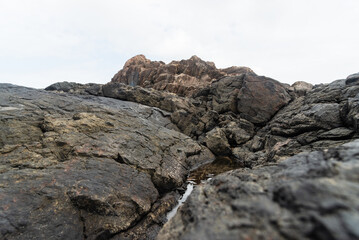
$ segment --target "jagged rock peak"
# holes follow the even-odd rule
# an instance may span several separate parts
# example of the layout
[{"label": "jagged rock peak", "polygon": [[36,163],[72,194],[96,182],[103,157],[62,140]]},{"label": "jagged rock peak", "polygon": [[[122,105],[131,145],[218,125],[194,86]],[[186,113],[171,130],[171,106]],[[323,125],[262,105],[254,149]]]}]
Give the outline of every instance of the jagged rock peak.
[{"label": "jagged rock peak", "polygon": [[152,61],[148,59],[143,55],[137,55],[126,62],[122,70],[121,70],[112,78],[112,82],[117,82],[127,84],[133,86],[139,86],[149,88],[153,88],[157,90],[163,90],[175,93],[181,96],[190,96],[194,93],[210,84],[214,80],[227,76],[233,76],[243,74],[255,74],[250,68],[244,67],[233,67],[222,69],[218,69],[213,62],[205,61],[195,55],[186,60],[174,61],[167,64],[161,61]]}]

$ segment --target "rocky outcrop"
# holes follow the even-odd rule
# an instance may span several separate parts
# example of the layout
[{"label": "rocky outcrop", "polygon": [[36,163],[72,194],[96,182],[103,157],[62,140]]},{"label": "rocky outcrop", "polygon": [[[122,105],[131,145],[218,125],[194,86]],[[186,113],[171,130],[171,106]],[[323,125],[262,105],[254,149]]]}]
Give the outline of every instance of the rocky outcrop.
[{"label": "rocky outcrop", "polygon": [[359,140],[330,150],[297,155],[280,163],[251,169],[238,169],[217,176],[207,183],[198,186],[174,218],[167,223],[158,235],[158,240],[173,239],[301,239],[339,239],[344,240],[359,239],[359,233],[357,227],[359,223],[359,209],[357,198],[359,191]]},{"label": "rocky outcrop", "polygon": [[[2,221],[6,227],[0,229],[11,238],[22,238],[24,229],[48,229],[53,229],[57,219],[50,219],[48,225],[38,221],[44,213],[38,209],[48,209],[53,212],[63,211],[74,235],[65,238],[86,237],[90,239],[154,239],[165,221],[164,214],[175,205],[189,171],[200,167],[188,177],[200,184],[203,177],[225,172],[206,183],[197,186],[193,194],[175,217],[164,227],[158,239],[357,239],[358,209],[355,198],[358,194],[358,167],[359,127],[359,88],[358,73],[329,84],[312,85],[304,82],[296,82],[291,86],[263,76],[258,76],[246,68],[215,69],[214,64],[196,58],[168,63],[150,61],[143,56],[136,56],[128,61],[125,66],[110,83],[102,85],[95,84],[57,83],[46,88],[54,93],[24,89],[6,85],[0,92],[1,113],[0,154],[5,163],[1,168],[4,193],[0,199],[6,199],[7,208]],[[29,210],[32,214],[31,223],[19,221]],[[24,196],[35,199],[34,204],[25,205]],[[18,195],[23,188],[31,195]],[[209,165],[202,165],[214,159],[213,153],[218,158]],[[60,204],[53,199],[61,199]],[[103,175],[108,176],[98,180]]]},{"label": "rocky outcrop", "polygon": [[[119,233],[124,234],[130,230],[132,235],[141,234],[141,226],[152,226],[152,231],[148,230],[146,234],[156,235],[164,219],[164,215],[175,203],[176,195],[166,194],[183,184],[190,170],[214,159],[210,151],[186,136],[176,131],[170,130],[171,123],[166,112],[134,103],[87,95],[77,96],[61,93],[54,93],[4,84],[0,85],[0,199],[1,203],[0,226],[1,239],[107,239]],[[139,230],[133,231],[137,225]]]},{"label": "rocky outcrop", "polygon": [[[206,134],[217,126],[221,127],[221,131],[225,133],[225,140],[224,144],[228,146],[226,151],[221,152],[222,155],[231,155],[231,147],[235,147],[246,142],[253,137],[255,133],[255,129],[269,121],[277,111],[288,103],[291,98],[285,87],[281,84],[273,79],[251,75],[244,74],[236,77],[226,77],[219,80],[215,81],[209,86],[200,90],[193,98],[185,98],[169,92],[143,88],[138,86],[134,87],[118,83],[111,83],[104,85],[98,85],[98,95],[107,97],[136,102],[150,106],[157,107],[171,113],[170,117],[172,121],[181,132],[195,139],[200,139],[202,143],[206,144],[214,153],[219,154],[212,146],[215,146],[202,139],[208,138]],[[95,85],[76,85],[72,90],[58,88],[57,85],[48,87],[47,90],[52,90],[84,94],[94,94]]]},{"label": "rocky outcrop", "polygon": [[[169,116],[176,129],[205,145],[216,155],[228,155],[247,166],[259,165],[269,161],[275,161],[286,158],[303,151],[312,151],[326,147],[339,145],[358,137],[359,110],[358,103],[359,85],[354,81],[348,81],[351,77],[328,84],[314,86],[301,82],[296,83],[289,87],[269,78],[244,74],[239,76],[225,77],[214,81],[208,86],[200,90],[190,98],[179,97],[175,94],[157,90],[112,83],[100,86],[100,93],[105,96],[154,106],[169,112]],[[89,88],[93,90],[94,86],[80,86],[70,91],[90,94]],[[213,134],[214,131],[222,134]]]},{"label": "rocky outcrop", "polygon": [[173,61],[167,65],[164,62],[152,61],[148,59],[143,55],[137,55],[126,62],[122,70],[120,70],[110,81],[127,84],[131,86],[140,86],[146,88],[153,88],[157,90],[164,90],[175,93],[181,96],[190,96],[195,92],[204,87],[209,85],[211,81],[226,76],[248,73],[254,74],[251,69],[244,67],[234,67],[223,69],[216,69],[214,62],[206,62],[196,56],[192,56],[189,60]]}]

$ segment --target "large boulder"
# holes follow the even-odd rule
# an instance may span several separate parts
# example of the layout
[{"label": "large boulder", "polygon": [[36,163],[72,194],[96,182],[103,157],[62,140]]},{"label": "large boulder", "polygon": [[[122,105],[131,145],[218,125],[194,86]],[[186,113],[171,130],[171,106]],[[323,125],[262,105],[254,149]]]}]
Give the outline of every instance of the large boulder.
[{"label": "large boulder", "polygon": [[271,119],[274,115],[277,112],[289,102],[291,98],[284,85],[272,79],[252,74],[241,74],[243,75],[226,77],[213,82],[210,86],[202,90],[194,96],[194,97],[206,102],[208,107],[219,113],[224,113],[231,112],[237,114],[241,117],[255,124],[263,125]]}]

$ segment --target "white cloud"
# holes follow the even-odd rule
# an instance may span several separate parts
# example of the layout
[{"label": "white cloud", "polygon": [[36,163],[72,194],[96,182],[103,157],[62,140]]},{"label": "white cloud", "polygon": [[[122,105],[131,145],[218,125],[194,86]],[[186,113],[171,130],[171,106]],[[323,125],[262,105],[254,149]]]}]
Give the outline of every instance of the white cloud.
[{"label": "white cloud", "polygon": [[235,65],[248,66],[258,73],[289,83],[300,80],[316,83],[332,81],[358,71],[359,34],[355,26],[359,21],[359,2],[355,0],[300,0],[226,0],[220,1],[206,0],[146,0],[104,0],[72,0],[0,0],[0,82],[12,82],[23,85],[44,87],[52,81],[107,82],[123,65],[127,59],[137,54],[144,54],[150,59],[167,61],[188,58],[192,55],[197,55],[205,60],[214,61],[219,68]]}]

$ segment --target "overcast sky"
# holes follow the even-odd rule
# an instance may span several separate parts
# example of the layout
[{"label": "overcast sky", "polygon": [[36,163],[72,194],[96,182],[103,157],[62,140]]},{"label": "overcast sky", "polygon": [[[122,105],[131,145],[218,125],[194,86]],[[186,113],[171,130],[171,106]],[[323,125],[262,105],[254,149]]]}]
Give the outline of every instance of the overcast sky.
[{"label": "overcast sky", "polygon": [[188,59],[194,54],[207,61],[214,61],[217,67],[244,66],[252,68],[257,74],[267,76],[289,84],[299,80],[314,83],[323,83],[347,77],[348,75],[359,71],[359,0],[194,0],[30,0],[0,0],[0,81],[38,88],[43,88],[57,81],[89,82],[104,83],[109,82],[114,74],[123,67],[126,60],[138,54],[144,54],[148,59],[166,61]]}]

